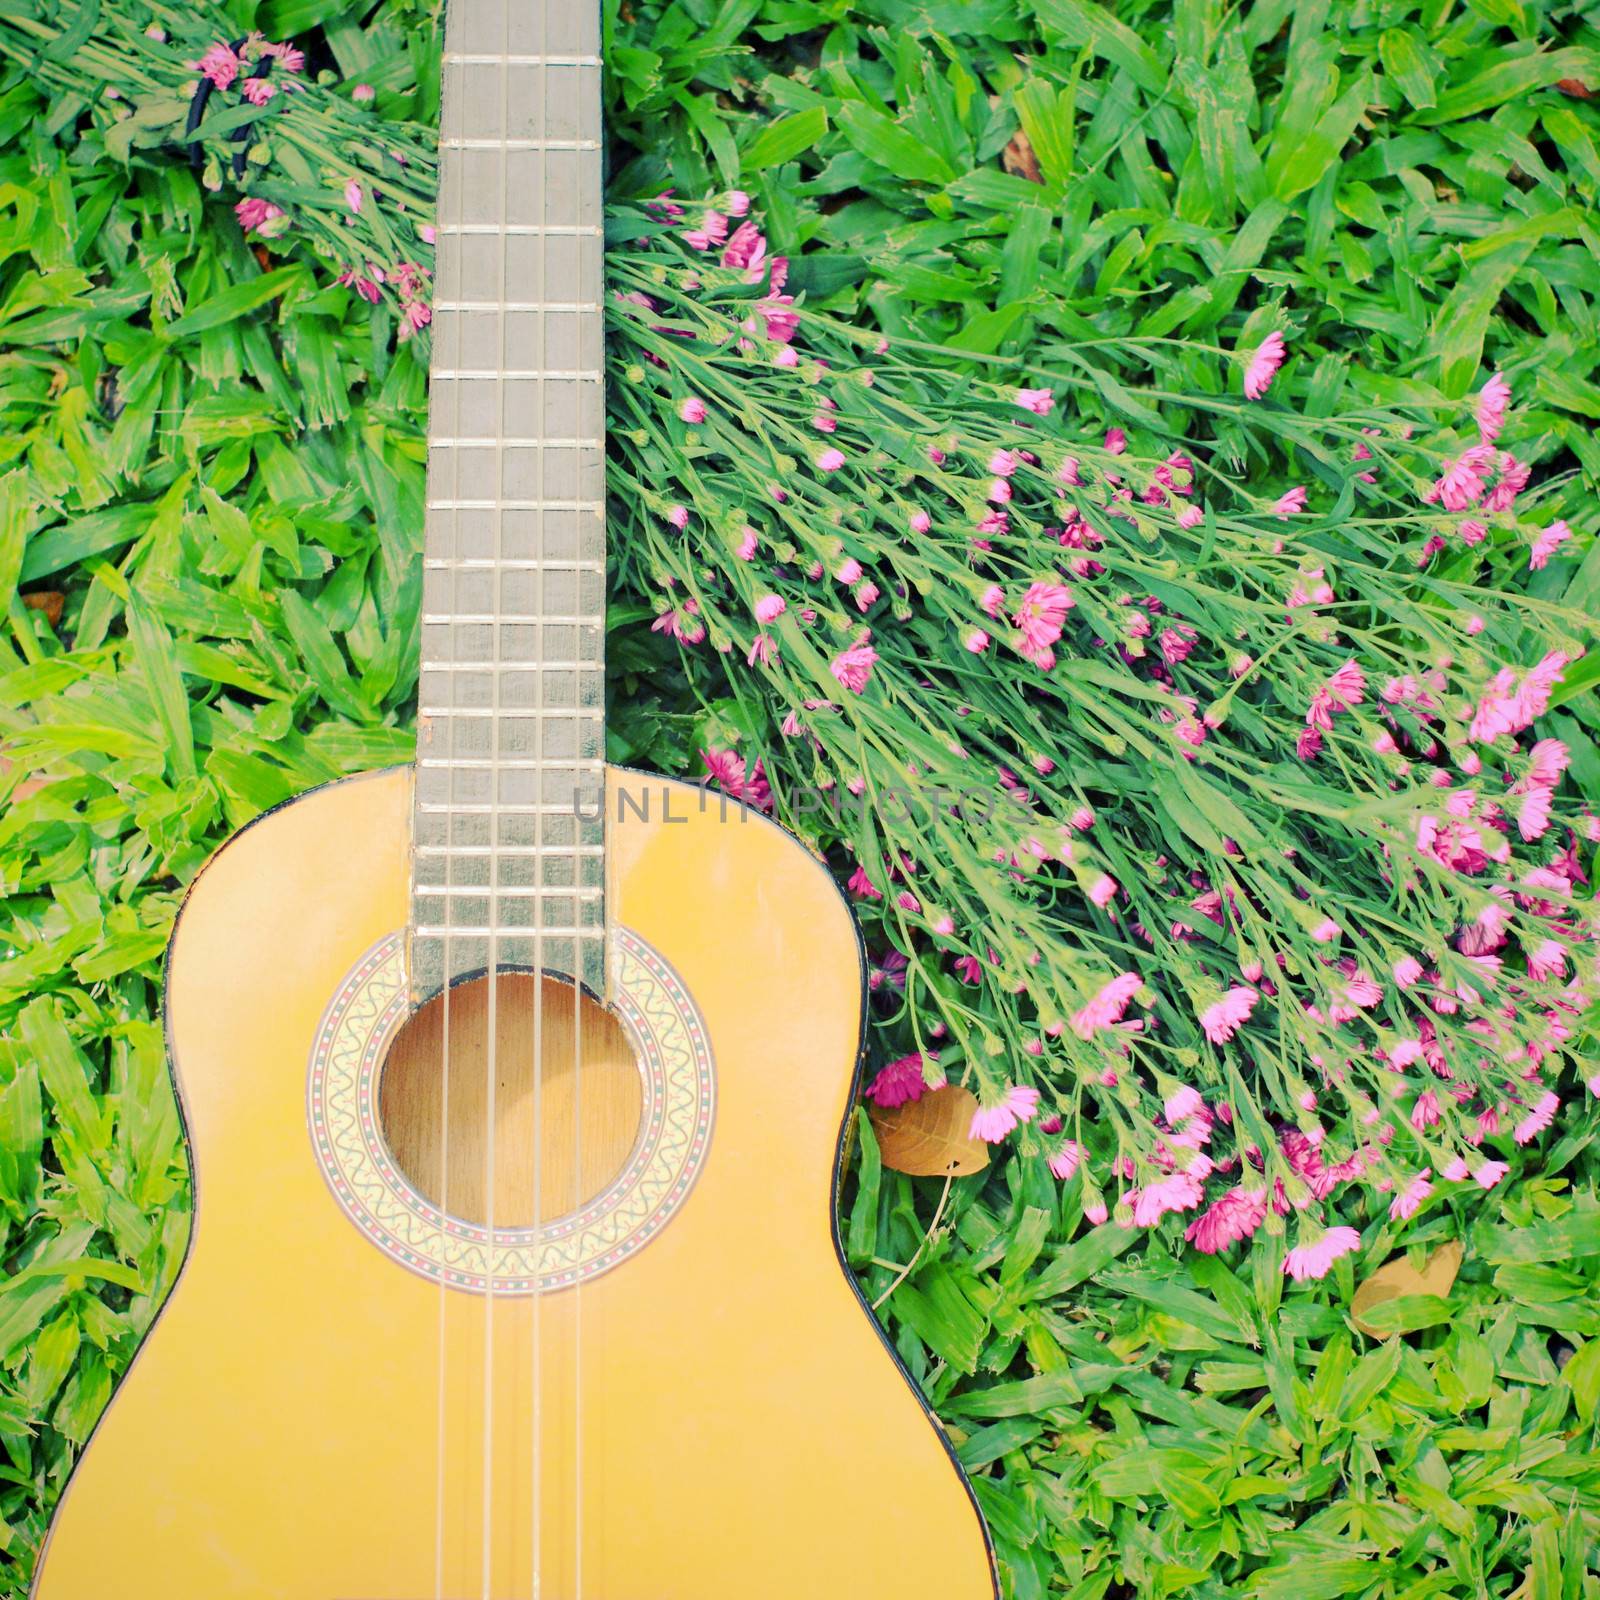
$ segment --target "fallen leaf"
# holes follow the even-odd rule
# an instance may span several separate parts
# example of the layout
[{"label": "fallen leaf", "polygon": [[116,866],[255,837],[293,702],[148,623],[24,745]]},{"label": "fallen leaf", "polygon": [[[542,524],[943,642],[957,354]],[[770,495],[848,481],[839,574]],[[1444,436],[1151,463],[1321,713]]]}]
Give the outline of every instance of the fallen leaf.
[{"label": "fallen leaf", "polygon": [[1408,1255],[1397,1256],[1378,1268],[1357,1287],[1351,1303],[1351,1313],[1357,1327],[1371,1336],[1382,1337],[1385,1332],[1364,1321],[1364,1315],[1382,1303],[1402,1297],[1425,1295],[1447,1298],[1463,1257],[1463,1244],[1453,1240],[1440,1245],[1429,1254],[1422,1268],[1414,1267]]},{"label": "fallen leaf", "polygon": [[[13,802],[20,802],[39,792],[51,779],[46,777],[37,776],[23,779],[10,794],[9,799]],[[7,778],[16,764],[8,758],[0,754],[0,780]]]},{"label": "fallen leaf", "polygon": [[915,1176],[969,1175],[984,1170],[989,1163],[988,1145],[967,1135],[978,1102],[968,1090],[952,1085],[924,1093],[919,1099],[893,1108],[872,1108],[870,1115],[885,1167]]},{"label": "fallen leaf", "polygon": [[1040,185],[1044,181],[1038,159],[1025,133],[1019,130],[1004,148],[1001,155],[1003,170]]},{"label": "fallen leaf", "polygon": [[1557,87],[1570,96],[1582,99],[1590,99],[1594,97],[1595,91],[1580,79],[1566,78],[1557,81]]},{"label": "fallen leaf", "polygon": [[43,612],[52,627],[57,626],[60,622],[64,607],[64,594],[59,591],[38,591],[21,594],[20,598],[27,608]]}]

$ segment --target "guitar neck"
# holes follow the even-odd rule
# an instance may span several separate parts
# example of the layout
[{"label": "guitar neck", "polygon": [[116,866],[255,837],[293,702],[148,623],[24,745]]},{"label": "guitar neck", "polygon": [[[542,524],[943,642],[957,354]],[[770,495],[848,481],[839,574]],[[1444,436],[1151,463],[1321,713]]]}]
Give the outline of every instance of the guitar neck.
[{"label": "guitar neck", "polygon": [[603,225],[599,14],[595,0],[451,0],[444,59],[411,918],[411,987],[419,1002],[457,978],[498,966],[545,968],[604,992],[604,579]]}]

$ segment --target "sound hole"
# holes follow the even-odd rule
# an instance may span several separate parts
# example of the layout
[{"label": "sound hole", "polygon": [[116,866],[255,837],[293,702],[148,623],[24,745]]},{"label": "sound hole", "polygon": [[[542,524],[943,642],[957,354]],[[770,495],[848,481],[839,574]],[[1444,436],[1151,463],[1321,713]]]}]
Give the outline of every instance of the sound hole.
[{"label": "sound hole", "polygon": [[[547,1221],[575,1210],[604,1190],[622,1169],[635,1143],[642,1110],[642,1078],[629,1040],[619,1019],[567,981],[506,972],[495,978],[495,1088],[493,1096],[493,1220],[496,1227],[533,1226],[536,1164],[539,1220]],[[488,1221],[490,1150],[489,1040],[490,980],[486,976],[451,988],[447,1007],[441,994],[411,1014],[396,1036],[385,1061],[378,1089],[380,1125],[396,1164],[419,1193],[457,1218],[480,1225]],[[535,1071],[536,1023],[543,1069]]]}]

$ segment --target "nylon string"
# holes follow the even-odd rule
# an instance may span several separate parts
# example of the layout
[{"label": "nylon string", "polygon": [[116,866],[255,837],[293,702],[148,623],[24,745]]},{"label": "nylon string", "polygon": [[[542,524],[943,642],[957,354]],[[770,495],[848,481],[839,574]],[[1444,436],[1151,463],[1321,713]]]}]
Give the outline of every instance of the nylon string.
[{"label": "nylon string", "polygon": [[[455,815],[448,803],[444,815],[444,866],[443,968],[438,1187],[438,1248],[439,1272],[435,1575],[435,1600],[443,1600],[446,1553],[448,1390],[448,1292],[446,1284],[449,1202],[449,1101],[452,1022],[453,930],[455,919]],[[448,575],[449,612],[452,647],[459,636],[453,619],[459,614],[461,467],[460,445],[451,445]],[[446,747],[446,796],[454,800],[458,673],[454,647],[449,653]],[[459,253],[466,210],[464,165],[458,158],[454,202],[456,231],[454,247]],[[450,312],[449,326],[457,355],[449,364],[454,372],[465,370],[461,360],[463,311]],[[453,381],[451,439],[461,439],[462,390],[465,380],[458,376]],[[451,107],[450,116],[460,115],[459,107]],[[458,282],[455,296],[464,299]],[[457,274],[459,278],[461,257],[457,255]]]},{"label": "nylon string", "polygon": [[[538,638],[537,712],[533,720],[536,745],[535,876],[540,889],[534,900],[533,1107],[533,1279],[530,1311],[532,1380],[531,1561],[533,1598],[542,1600],[542,1437],[543,1433],[542,1244],[542,1173],[544,921],[548,882],[545,854],[544,808],[547,794],[545,722],[547,714],[545,567],[549,549],[547,508],[540,506],[537,529],[538,547],[534,580]],[[539,213],[538,262],[540,300],[549,303],[548,196],[548,101],[549,95],[548,0],[534,0],[539,7],[538,74]],[[548,314],[539,318],[539,347],[532,365],[535,377],[536,498],[548,500],[544,442],[548,424],[546,369],[548,362]]]},{"label": "nylon string", "polygon": [[506,271],[509,146],[510,5],[502,6],[502,54],[500,78],[500,124],[497,288],[500,371],[496,383],[495,495],[492,592],[491,753],[489,828],[487,1071],[485,1146],[485,1218],[486,1246],[483,1341],[483,1405],[482,1600],[493,1600],[494,1420],[494,1333],[496,1246],[496,1125],[498,1074],[498,989],[500,948],[499,877],[501,746],[503,727],[501,703],[503,533],[505,486],[505,405],[508,325]]}]

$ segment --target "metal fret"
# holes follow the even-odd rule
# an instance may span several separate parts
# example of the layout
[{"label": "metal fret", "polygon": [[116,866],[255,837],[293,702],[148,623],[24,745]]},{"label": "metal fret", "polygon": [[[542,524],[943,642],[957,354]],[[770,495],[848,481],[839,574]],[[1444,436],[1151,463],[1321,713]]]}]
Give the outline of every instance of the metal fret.
[{"label": "metal fret", "polygon": [[547,499],[532,498],[500,499],[474,498],[470,499],[431,499],[425,503],[428,510],[548,510],[590,512],[599,517],[603,512],[603,503],[595,500]]},{"label": "metal fret", "polygon": [[469,53],[445,50],[441,60],[446,67],[452,65],[519,66],[601,67],[602,61],[598,55],[564,55]]},{"label": "metal fret", "polygon": [[541,371],[537,369],[508,370],[482,369],[453,369],[436,366],[431,373],[433,382],[480,381],[541,381],[600,382],[604,376],[601,370],[590,369]]},{"label": "metal fret", "polygon": [[497,222],[475,223],[441,223],[436,224],[436,234],[449,237],[524,238],[601,238],[604,234],[603,226],[596,224],[542,224]]},{"label": "metal fret", "polygon": [[476,571],[491,570],[496,567],[521,570],[546,570],[551,571],[605,573],[605,564],[591,561],[532,558],[502,558],[498,561],[493,558],[425,558],[423,562],[424,570],[455,571]]},{"label": "metal fret", "polygon": [[414,852],[421,857],[460,857],[477,859],[506,857],[519,858],[537,856],[554,856],[566,861],[575,856],[601,857],[605,853],[603,844],[583,845],[534,845],[524,846],[497,844],[482,846],[441,846],[417,845]]},{"label": "metal fret", "polygon": [[513,815],[534,816],[570,817],[575,813],[571,802],[517,803],[435,803],[417,802],[416,811],[425,815],[488,815],[498,810]]},{"label": "metal fret", "polygon": [[438,146],[443,150],[591,150],[600,148],[599,140],[536,140],[524,138],[441,138]]},{"label": "metal fret", "polygon": [[420,769],[429,770],[487,772],[516,771],[520,770],[543,771],[551,765],[544,757],[508,757],[496,756],[488,760],[466,757],[420,758],[416,764]]},{"label": "metal fret", "polygon": [[553,660],[531,661],[500,661],[491,659],[482,661],[446,661],[427,659],[421,660],[421,670],[427,672],[569,672],[596,667],[600,664],[597,658],[589,661],[559,661]]},{"label": "metal fret", "polygon": [[[520,899],[543,898],[575,898],[581,900],[594,900],[603,896],[603,885],[554,886],[540,885],[498,885],[493,887],[493,894]],[[428,895],[450,898],[472,897],[483,898],[486,886],[465,884],[430,885],[425,888]]]},{"label": "metal fret", "polygon": [[588,438],[547,438],[508,436],[500,437],[443,437],[429,438],[430,448],[480,449],[531,448],[598,448],[598,442]]},{"label": "metal fret", "polygon": [[425,624],[471,623],[476,624],[536,624],[593,626],[592,616],[563,615],[547,613],[537,614],[497,613],[434,613],[424,612],[420,619]]}]

